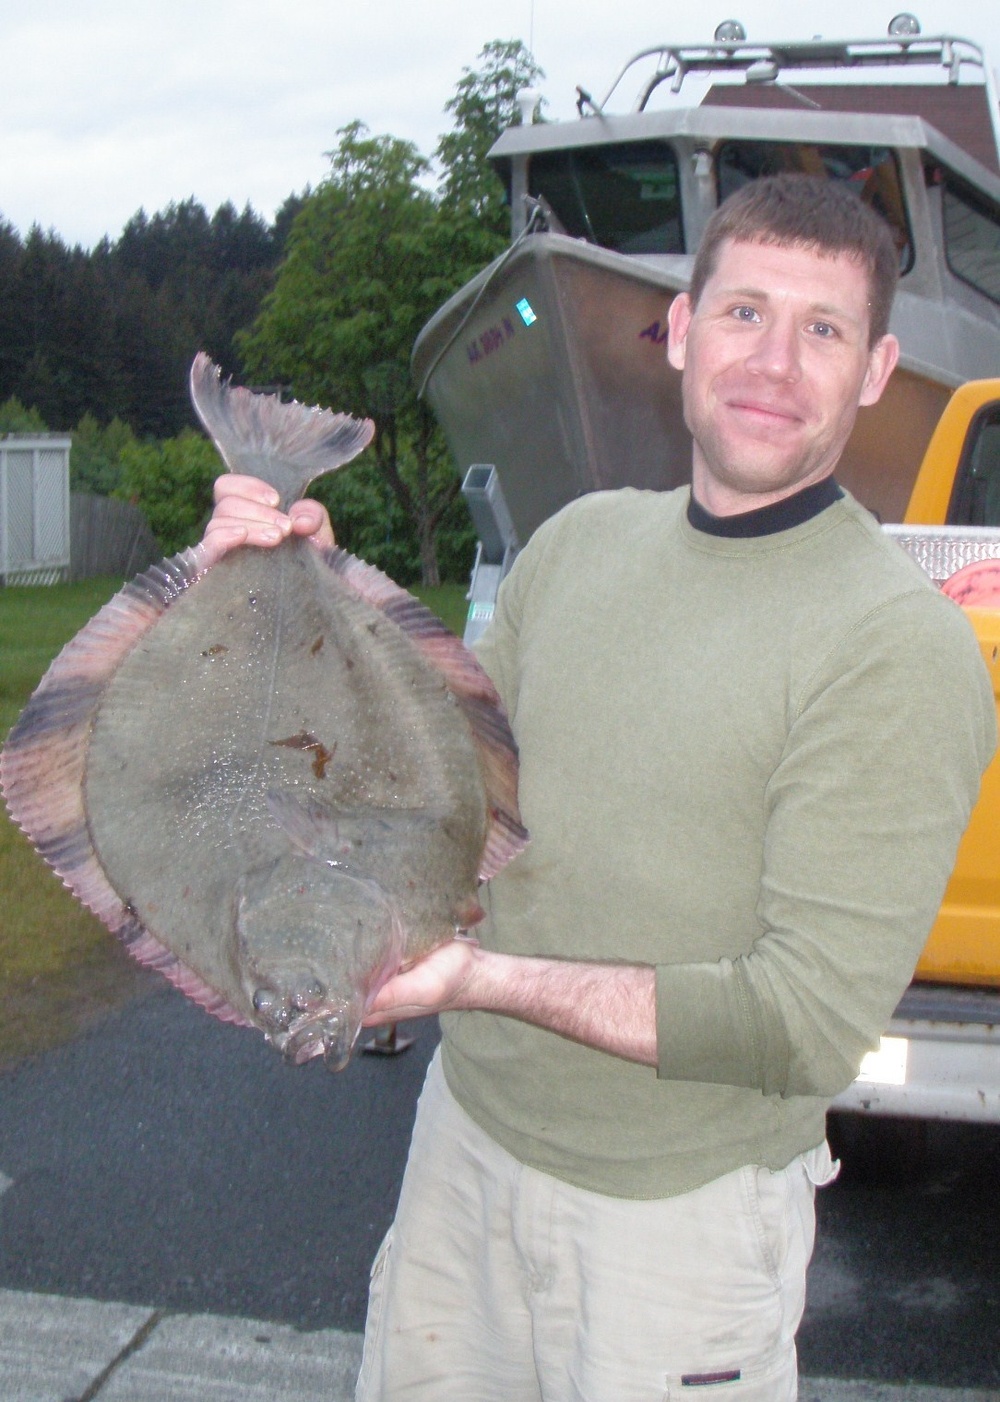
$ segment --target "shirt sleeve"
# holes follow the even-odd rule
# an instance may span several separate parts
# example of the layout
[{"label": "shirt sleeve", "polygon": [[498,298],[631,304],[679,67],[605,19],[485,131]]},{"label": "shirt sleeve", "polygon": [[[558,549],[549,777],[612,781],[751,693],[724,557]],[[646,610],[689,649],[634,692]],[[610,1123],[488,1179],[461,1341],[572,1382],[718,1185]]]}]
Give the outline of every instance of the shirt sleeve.
[{"label": "shirt sleeve", "polygon": [[667,964],[657,967],[658,1070],[660,1077],[758,1088],[766,1094],[835,1096],[855,1078],[863,1055],[875,1045],[908,983],[939,907],[984,771],[997,743],[993,692],[972,628],[959,610],[934,592],[919,590],[890,601],[858,624],[812,677],[794,715],[783,754],[766,788],[767,820],[757,916],[762,931],[747,956],[710,963]]}]

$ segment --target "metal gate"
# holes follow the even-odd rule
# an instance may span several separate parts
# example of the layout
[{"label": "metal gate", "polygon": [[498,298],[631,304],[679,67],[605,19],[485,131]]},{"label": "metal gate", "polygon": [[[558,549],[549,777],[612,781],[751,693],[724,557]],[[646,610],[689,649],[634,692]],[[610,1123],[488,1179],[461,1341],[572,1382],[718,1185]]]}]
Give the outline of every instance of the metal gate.
[{"label": "metal gate", "polygon": [[9,435],[0,441],[0,584],[48,584],[68,579],[70,557],[69,461],[71,438],[53,434]]}]

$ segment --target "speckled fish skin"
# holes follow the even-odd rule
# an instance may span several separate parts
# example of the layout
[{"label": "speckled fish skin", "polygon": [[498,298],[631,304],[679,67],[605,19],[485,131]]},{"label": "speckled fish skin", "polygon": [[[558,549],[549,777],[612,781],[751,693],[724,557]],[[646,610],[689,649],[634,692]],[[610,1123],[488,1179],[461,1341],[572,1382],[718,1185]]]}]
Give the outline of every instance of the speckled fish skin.
[{"label": "speckled fish skin", "polygon": [[[478,919],[477,884],[499,870],[527,841],[516,807],[516,752],[495,691],[473,659],[426,609],[378,571],[340,550],[321,552],[298,537],[270,550],[239,548],[205,571],[195,550],[134,581],[60,654],[17,724],[0,759],[0,783],[12,814],[71,889],[119,934],[137,958],[156,967],[215,1016],[256,1026],[293,1063],[322,1054],[334,1070],[347,1064],[366,1008],[386,977]],[[319,472],[340,465],[368,442],[371,426],[226,387],[206,358],[198,357],[192,374],[194,401],[231,468],[271,480],[288,506]]]}]

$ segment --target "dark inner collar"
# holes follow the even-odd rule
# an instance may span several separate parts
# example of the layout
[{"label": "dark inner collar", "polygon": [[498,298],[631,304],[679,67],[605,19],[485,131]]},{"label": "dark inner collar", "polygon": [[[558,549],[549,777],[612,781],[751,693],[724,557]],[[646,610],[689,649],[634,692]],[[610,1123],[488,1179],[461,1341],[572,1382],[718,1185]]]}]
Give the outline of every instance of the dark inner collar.
[{"label": "dark inner collar", "polygon": [[831,475],[777,502],[739,514],[727,516],[714,516],[697,502],[692,493],[687,510],[687,520],[693,528],[709,535],[734,538],[746,538],[770,535],[804,523],[843,497],[844,493]]}]

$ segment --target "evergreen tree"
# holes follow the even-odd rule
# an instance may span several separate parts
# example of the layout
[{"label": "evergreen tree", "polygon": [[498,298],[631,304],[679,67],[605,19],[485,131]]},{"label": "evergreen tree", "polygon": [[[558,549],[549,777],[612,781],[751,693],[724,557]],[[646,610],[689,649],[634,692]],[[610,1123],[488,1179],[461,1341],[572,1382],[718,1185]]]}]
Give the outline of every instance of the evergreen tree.
[{"label": "evergreen tree", "polygon": [[11,434],[31,435],[48,432],[48,426],[36,409],[26,408],[16,396],[10,396],[0,407],[0,436]]},{"label": "evergreen tree", "polygon": [[9,222],[0,219],[0,399],[6,399],[15,392],[26,357],[26,328],[21,296],[21,267],[24,255],[23,245],[17,232]]}]

